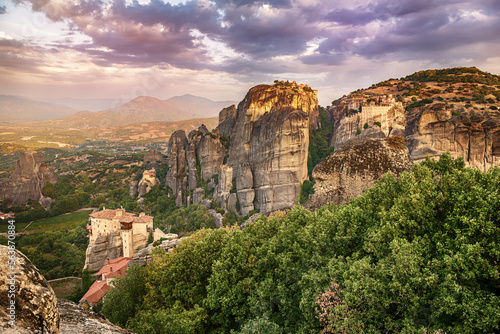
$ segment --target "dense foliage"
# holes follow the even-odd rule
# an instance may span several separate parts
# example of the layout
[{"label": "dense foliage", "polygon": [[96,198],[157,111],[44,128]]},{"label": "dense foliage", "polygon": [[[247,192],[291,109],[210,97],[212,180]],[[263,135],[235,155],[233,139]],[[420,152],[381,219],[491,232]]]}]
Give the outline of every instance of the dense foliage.
[{"label": "dense foliage", "polygon": [[86,236],[88,233],[85,228],[86,220],[84,220],[80,227],[74,228],[70,230],[64,230],[31,234],[17,235],[16,242],[18,250],[25,254],[46,279],[52,279],[70,276],[80,276],[85,262],[85,252],[88,240]]},{"label": "dense foliage", "polygon": [[311,176],[313,168],[320,162],[326,158],[332,152],[334,148],[329,146],[329,139],[333,131],[333,121],[329,119],[328,113],[323,107],[319,107],[320,124],[321,124],[320,128],[313,130],[309,132],[309,146],[308,150],[309,154],[308,161],[308,166],[309,176]]},{"label": "dense foliage", "polygon": [[478,83],[492,85],[500,85],[500,76],[484,72],[475,67],[458,67],[456,68],[452,68],[436,70],[426,70],[417,72],[402,79],[402,80],[406,80],[424,82],[434,81],[441,82],[463,82]]},{"label": "dense foliage", "polygon": [[485,173],[465,167],[462,159],[453,161],[447,153],[437,162],[428,159],[396,179],[389,174],[363,195],[342,206],[326,206],[312,213],[299,206],[286,212],[277,212],[268,218],[262,216],[244,230],[203,230],[186,239],[172,254],[157,255],[152,264],[144,268],[144,276],[129,285],[118,285],[105,300],[105,310],[121,308],[118,296],[127,294],[131,289],[145,289],[145,298],[136,297],[137,308],[128,311],[126,318],[114,319],[110,310],[107,314],[116,322],[129,326],[139,333],[200,333],[259,332],[280,333],[429,333],[441,331],[449,333],[498,333],[500,320],[500,276],[498,264],[500,253],[500,169],[496,168]]}]

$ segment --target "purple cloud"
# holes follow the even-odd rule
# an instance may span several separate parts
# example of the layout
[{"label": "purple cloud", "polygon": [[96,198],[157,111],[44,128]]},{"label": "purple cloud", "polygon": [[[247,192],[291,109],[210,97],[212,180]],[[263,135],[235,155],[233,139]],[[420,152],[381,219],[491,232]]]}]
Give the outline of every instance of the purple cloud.
[{"label": "purple cloud", "polygon": [[[152,0],[147,4],[141,5],[137,0],[128,5],[125,0],[61,2],[50,0],[15,0],[19,2],[30,2],[33,10],[44,12],[50,20],[70,22],[71,28],[92,38],[92,43],[72,47],[91,56],[95,64],[102,66],[121,64],[138,67],[159,64],[191,69],[211,69],[233,71],[238,66],[237,72],[256,71],[266,73],[276,57],[290,56],[306,65],[339,65],[354,54],[367,59],[389,55],[406,59],[423,59],[442,56],[442,52],[446,51],[452,54],[454,49],[468,44],[490,43],[498,41],[499,24],[497,19],[500,6],[498,1],[484,0],[471,1],[451,0],[377,0],[368,3],[313,0],[306,4],[290,0],[261,1],[251,0],[217,0],[210,2],[193,0],[175,5],[158,0]],[[223,45],[235,54],[220,64],[215,61],[217,50],[211,49],[210,41]],[[310,49],[315,43],[319,46],[314,51]]]}]

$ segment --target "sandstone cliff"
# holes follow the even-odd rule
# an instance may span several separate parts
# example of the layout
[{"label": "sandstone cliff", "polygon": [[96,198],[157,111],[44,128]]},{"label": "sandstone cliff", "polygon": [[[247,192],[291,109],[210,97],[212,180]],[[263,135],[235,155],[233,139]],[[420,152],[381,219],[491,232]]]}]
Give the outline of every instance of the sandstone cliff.
[{"label": "sandstone cliff", "polygon": [[259,85],[251,89],[237,107],[231,106],[222,110],[219,116],[219,126],[210,132],[204,127],[194,130],[186,137],[185,133],[180,131],[174,133],[169,140],[167,186],[172,189],[178,205],[188,202],[199,203],[205,192],[214,189],[213,197],[219,200],[223,209],[229,209],[245,216],[255,209],[265,214],[273,211],[290,207],[297,203],[301,184],[307,177],[307,165],[310,119],[314,119],[312,129],[317,127],[319,123],[317,92],[306,86],[294,83],[277,82],[273,85]]},{"label": "sandstone cliff", "polygon": [[359,196],[365,190],[371,187],[386,173],[390,171],[393,175],[397,176],[404,171],[409,169],[412,164],[407,147],[400,148],[391,146],[386,139],[368,139],[366,140],[353,141],[332,153],[329,157],[314,167],[312,175],[316,182],[314,186],[315,192],[305,206],[311,208],[318,208],[328,203],[343,204],[348,203],[349,199]]},{"label": "sandstone cliff", "polygon": [[408,144],[411,159],[417,163],[427,156],[434,158],[448,151],[453,158],[462,157],[468,166],[485,171],[491,167],[500,165],[499,137],[500,133],[500,85],[500,76],[481,71],[473,66],[445,69],[420,71],[399,79],[390,79],[373,85],[366,89],[358,90],[333,102],[333,106],[328,110],[334,126],[330,145],[338,149],[354,138],[381,137],[400,134],[404,136]]},{"label": "sandstone cliff", "polygon": [[208,183],[213,176],[217,175],[226,155],[227,151],[221,140],[221,133],[216,129],[210,133],[203,124],[201,127],[196,130],[191,131],[187,138],[184,131],[178,131],[173,134],[169,141],[168,155],[167,162],[169,169],[166,176],[166,185],[171,188],[176,199],[176,205],[186,204],[188,192],[193,191],[199,186],[201,178],[204,183]]},{"label": "sandstone cliff", "polygon": [[244,216],[254,209],[264,214],[277,210],[290,207],[297,202],[300,190],[300,184],[307,178],[307,161],[309,138],[309,115],[317,112],[318,108],[316,92],[303,85],[278,83],[272,86],[266,85],[260,85],[251,89],[243,100],[239,103],[233,129],[230,136],[230,144],[227,165],[233,169],[233,177],[236,183],[236,193]]},{"label": "sandstone cliff", "polygon": [[[5,334],[10,333],[27,334],[40,333],[59,333],[60,316],[57,306],[57,300],[54,292],[49,284],[27,257],[18,251],[14,251],[15,263],[15,269],[11,269],[7,260],[11,255],[7,246],[0,245],[0,280],[3,284],[0,284],[0,332]],[[15,293],[15,321],[16,327],[13,328],[8,324],[10,312],[8,309],[11,298],[8,297],[11,285],[8,279],[11,279],[13,271],[16,272],[13,286]]]},{"label": "sandstone cliff", "polygon": [[92,271],[99,271],[105,264],[107,259],[114,259],[118,257],[123,256],[123,244],[122,239],[120,235],[120,231],[110,233],[109,235],[104,235],[98,236],[94,242],[89,243],[86,250],[86,258],[85,262],[84,269]]},{"label": "sandstone cliff", "polygon": [[50,199],[46,198],[42,195],[42,190],[47,182],[57,183],[57,177],[52,168],[45,163],[42,154],[35,152],[25,152],[16,163],[16,167],[14,173],[8,178],[0,179],[0,200],[7,199],[12,206],[22,204],[31,199],[39,202],[47,209],[50,205]]},{"label": "sandstone cliff", "polygon": [[500,119],[496,113],[460,107],[454,108],[448,107],[444,104],[439,103],[426,107],[418,108],[412,112],[407,114],[408,125],[405,131],[405,136],[409,144],[410,155],[413,161],[418,162],[423,160],[427,156],[436,157],[447,151],[451,152],[452,158],[463,157],[467,166],[476,168],[485,171],[494,166],[500,166]]}]

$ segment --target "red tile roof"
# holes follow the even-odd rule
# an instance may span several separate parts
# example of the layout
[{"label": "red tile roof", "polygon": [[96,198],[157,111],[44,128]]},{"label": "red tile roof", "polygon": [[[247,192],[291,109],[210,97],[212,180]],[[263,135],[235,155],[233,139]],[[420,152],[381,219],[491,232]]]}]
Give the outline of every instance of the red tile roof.
[{"label": "red tile roof", "polygon": [[[100,211],[90,214],[90,217],[94,218],[111,220],[115,218],[117,214],[121,209],[112,210],[110,209],[106,209],[101,211]],[[122,212],[121,216],[135,216],[133,213],[129,213],[124,210],[122,210]]]},{"label": "red tile roof", "polygon": [[152,216],[144,215],[139,217],[132,213],[125,212],[125,210],[123,210],[120,216],[117,215],[121,209],[112,210],[108,209],[100,211],[90,214],[90,217],[100,219],[112,220],[116,217],[120,217],[119,222],[130,223],[130,222],[137,223],[146,223],[150,222],[153,218]]},{"label": "red tile roof", "polygon": [[119,257],[117,258],[112,260],[108,260],[106,264],[102,267],[98,273],[96,273],[97,276],[104,275],[104,276],[109,278],[116,277],[121,277],[125,276],[125,271],[128,266],[128,263],[133,260],[132,259],[131,257]]},{"label": "red tile roof", "polygon": [[81,300],[85,299],[90,303],[94,305],[98,304],[97,303],[104,295],[109,289],[106,280],[102,280],[104,281],[95,281],[89,289],[82,298]]}]

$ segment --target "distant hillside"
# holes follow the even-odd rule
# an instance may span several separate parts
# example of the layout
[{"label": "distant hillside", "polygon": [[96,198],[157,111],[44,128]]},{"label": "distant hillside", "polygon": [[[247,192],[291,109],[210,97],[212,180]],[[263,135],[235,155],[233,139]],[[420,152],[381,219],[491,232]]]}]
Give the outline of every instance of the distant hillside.
[{"label": "distant hillside", "polygon": [[500,106],[500,76],[481,71],[475,67],[459,67],[446,69],[420,71],[399,79],[389,79],[373,85],[366,89],[361,89],[349,94],[349,96],[356,96],[365,95],[374,97],[386,94],[391,94],[397,97],[398,95],[400,101],[410,104],[425,98],[428,103],[429,99],[435,102],[441,102],[471,104],[479,104],[484,108],[496,107]]},{"label": "distant hillside", "polygon": [[123,126],[135,123],[162,121],[172,122],[197,118],[204,118],[217,117],[220,110],[234,103],[230,101],[215,102],[208,99],[191,95],[185,95],[183,96],[175,97],[165,100],[144,96],[138,97],[118,107],[96,112],[82,111],[70,116],[43,122],[43,126],[53,128],[63,128],[82,129]]},{"label": "distant hillside", "polygon": [[437,157],[446,152],[450,152],[453,158],[463,157],[467,165],[485,171],[491,167],[500,165],[500,76],[484,72],[474,67],[459,67],[446,69],[420,71],[400,79],[389,79],[365,89],[358,90],[333,102],[333,106],[328,110],[334,123],[330,145],[338,149],[353,139],[378,138],[398,136],[404,136],[412,161],[421,161],[427,157]]},{"label": "distant hillside", "polygon": [[40,121],[68,116],[76,112],[76,110],[63,105],[37,101],[21,97],[2,95],[0,95],[0,122],[23,122]]}]

